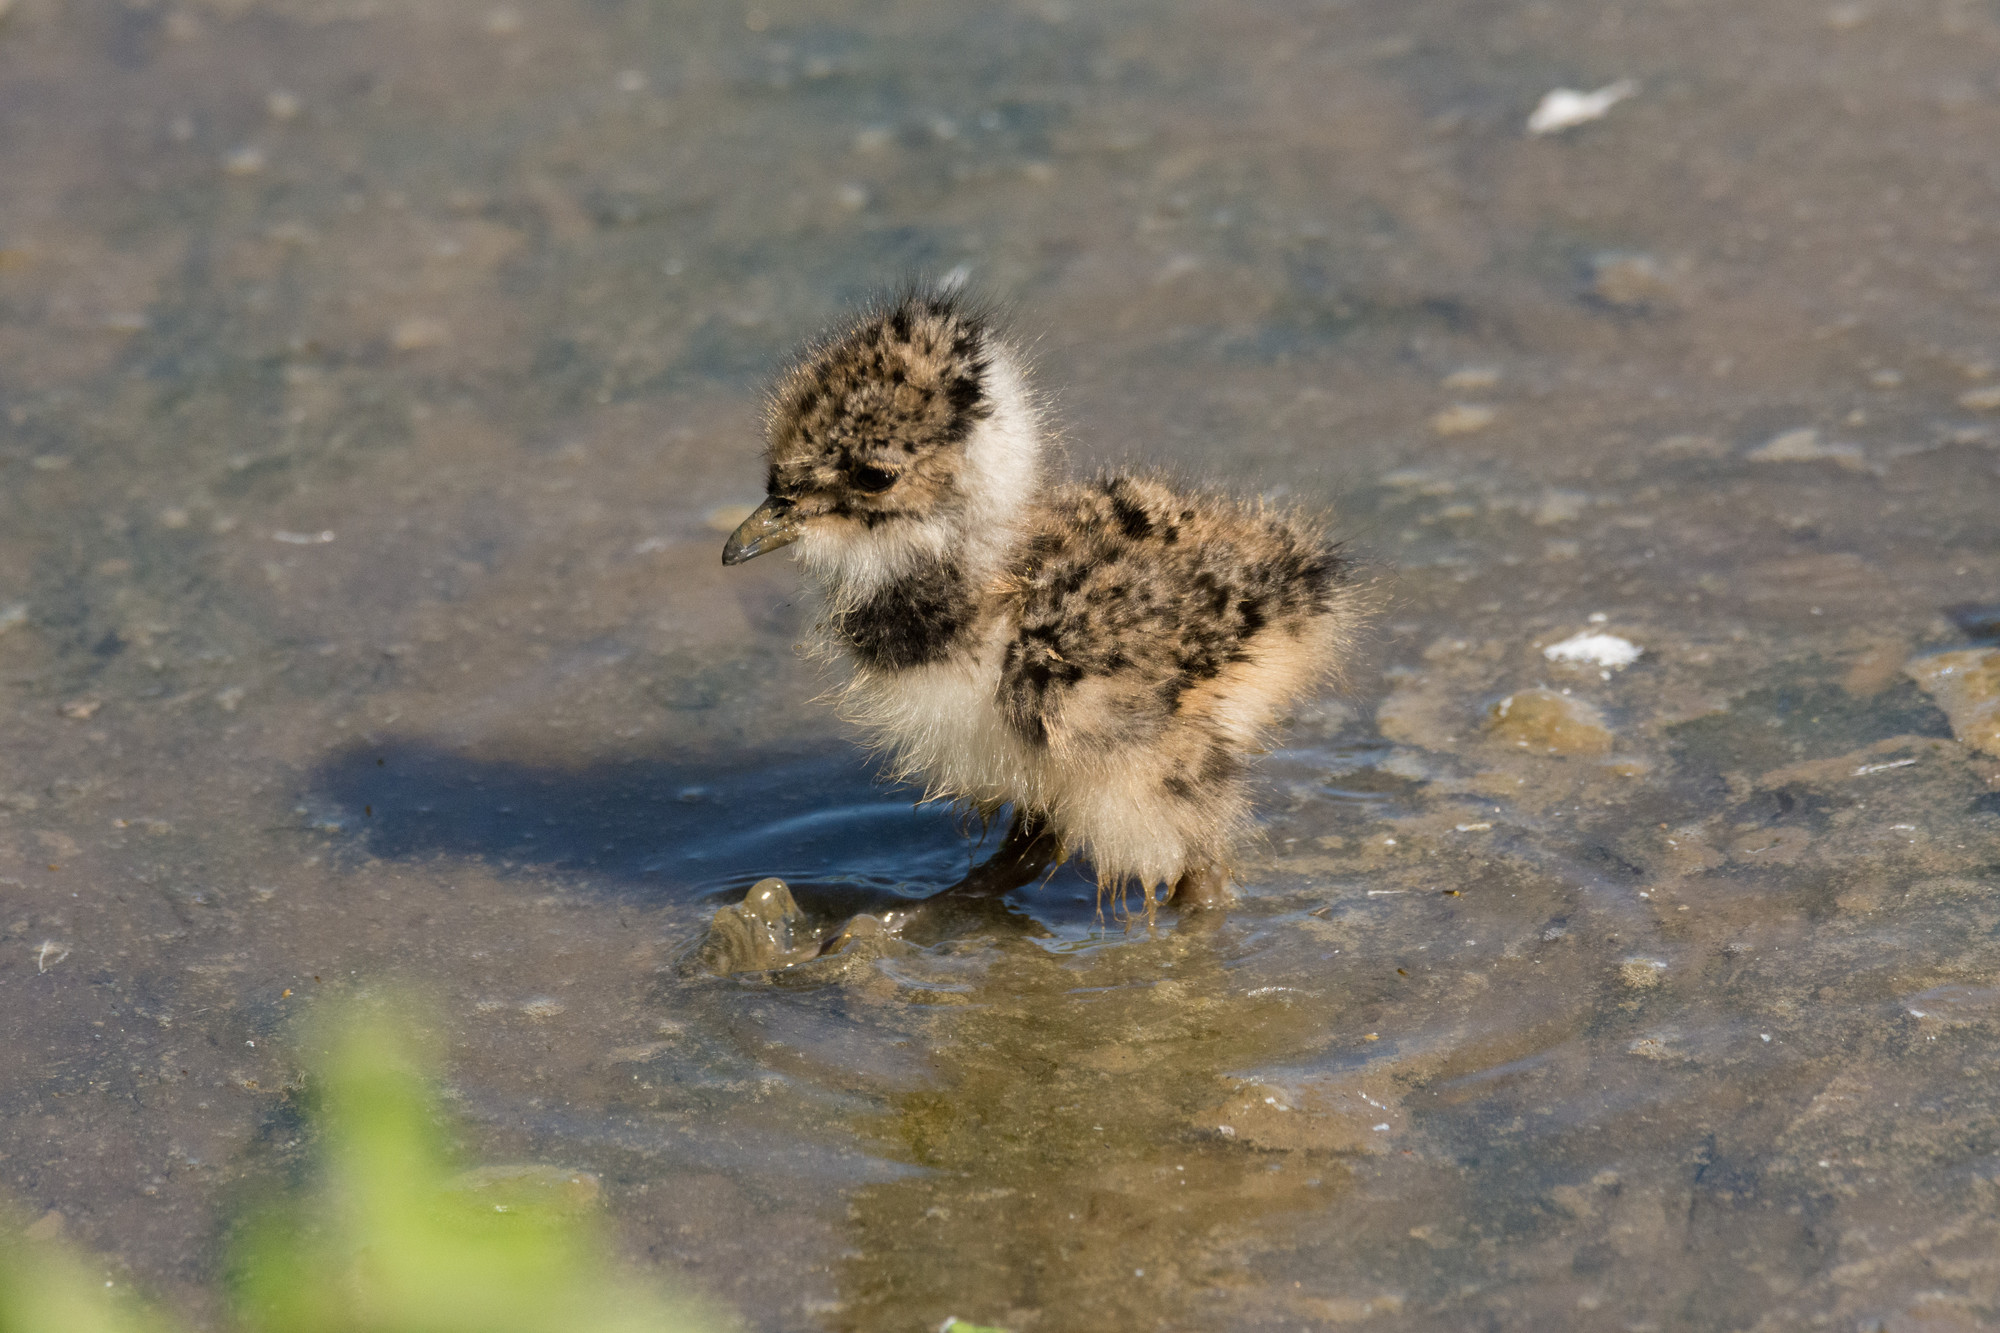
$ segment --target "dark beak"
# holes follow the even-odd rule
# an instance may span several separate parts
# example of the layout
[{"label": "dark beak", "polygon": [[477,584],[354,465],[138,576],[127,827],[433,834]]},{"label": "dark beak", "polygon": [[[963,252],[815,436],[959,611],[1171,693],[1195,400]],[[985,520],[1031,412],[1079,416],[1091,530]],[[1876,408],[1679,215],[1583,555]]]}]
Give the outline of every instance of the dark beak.
[{"label": "dark beak", "polygon": [[773,496],[768,498],[730,535],[723,550],[722,561],[727,567],[739,564],[761,554],[791,544],[801,535],[802,527],[792,516],[792,502]]}]

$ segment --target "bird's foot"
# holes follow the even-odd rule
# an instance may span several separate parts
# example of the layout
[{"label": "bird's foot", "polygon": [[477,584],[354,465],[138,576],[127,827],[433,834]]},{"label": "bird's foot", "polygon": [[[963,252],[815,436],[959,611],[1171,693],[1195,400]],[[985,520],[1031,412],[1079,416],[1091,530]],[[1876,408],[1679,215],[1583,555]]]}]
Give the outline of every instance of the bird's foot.
[{"label": "bird's foot", "polygon": [[911,912],[900,910],[877,914],[861,913],[844,920],[815,922],[798,903],[782,879],[767,878],[756,883],[741,902],[718,909],[694,960],[702,967],[717,974],[778,971],[851,952],[862,955],[898,936],[911,918]]},{"label": "bird's foot", "polygon": [[1221,866],[1210,864],[1190,867],[1175,884],[1171,899],[1172,905],[1183,911],[1224,911],[1234,902],[1234,895],[1230,888],[1228,871]]},{"label": "bird's foot", "polygon": [[[718,909],[695,959],[704,968],[718,974],[779,971],[819,960],[870,955],[896,939],[920,945],[985,930],[1041,933],[1039,926],[1001,900],[1011,891],[1033,883],[1062,858],[1061,843],[1040,817],[1017,812],[1000,847],[958,882],[918,902],[883,913],[862,913],[843,919],[815,921],[798,903],[784,881],[771,877],[755,883],[741,902]],[[1168,900],[1178,910],[1217,922],[1233,900],[1227,871],[1217,864],[1192,867],[1178,879]],[[1159,899],[1147,903],[1148,923]]]}]

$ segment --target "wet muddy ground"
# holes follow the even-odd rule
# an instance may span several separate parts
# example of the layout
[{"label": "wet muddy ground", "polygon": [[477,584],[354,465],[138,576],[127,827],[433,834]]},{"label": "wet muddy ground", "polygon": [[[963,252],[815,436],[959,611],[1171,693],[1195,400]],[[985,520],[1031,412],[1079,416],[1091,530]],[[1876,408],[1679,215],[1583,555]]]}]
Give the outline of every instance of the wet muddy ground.
[{"label": "wet muddy ground", "polygon": [[[0,1183],[17,1207],[199,1320],[217,1311],[223,1231],[238,1201],[302,1168],[297,1020],[332,996],[393,984],[418,995],[453,1053],[445,1078],[474,1158],[592,1169],[630,1255],[691,1279],[762,1330],[923,1330],[952,1315],[1015,1329],[1976,1329],[2000,1322],[2000,108],[2000,8],[1972,0],[850,2],[14,0],[0,10]],[[730,509],[758,499],[758,388],[784,350],[886,283],[964,267],[1032,340],[1076,467],[1133,458],[1336,513],[1389,599],[1370,654],[1266,762],[1266,823],[1226,923],[1124,931],[1074,869],[937,941],[887,940],[787,974],[714,976],[688,964],[714,912],[774,873],[820,921],[927,892],[971,856],[952,817],[878,785],[814,696],[827,682],[793,652],[808,617],[785,561],[719,566]],[[1523,129],[1545,92],[1638,83],[1600,119],[1541,136]],[[1547,653],[1582,634],[1638,647],[1626,665]]]}]

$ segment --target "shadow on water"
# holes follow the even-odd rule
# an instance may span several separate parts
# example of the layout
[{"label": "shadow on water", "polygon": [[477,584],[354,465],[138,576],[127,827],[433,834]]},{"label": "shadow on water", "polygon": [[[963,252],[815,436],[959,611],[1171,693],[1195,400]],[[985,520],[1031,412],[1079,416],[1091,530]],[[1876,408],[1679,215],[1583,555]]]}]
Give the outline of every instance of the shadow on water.
[{"label": "shadow on water", "polygon": [[311,789],[329,808],[316,812],[322,825],[357,834],[368,852],[389,860],[442,855],[477,858],[499,867],[591,876],[648,897],[683,898],[744,886],[764,874],[919,894],[957,878],[968,861],[967,839],[946,807],[918,804],[914,790],[881,784],[858,754],[832,751],[725,765],[706,759],[642,755],[607,758],[574,766],[470,756],[421,739],[347,748],[329,758],[312,777]]},{"label": "shadow on water", "polygon": [[[915,788],[883,783],[852,747],[755,757],[730,763],[695,757],[619,756],[573,766],[473,756],[424,740],[399,739],[344,749],[325,759],[309,780],[309,810],[317,827],[354,837],[367,853],[387,860],[470,857],[498,868],[572,876],[606,890],[660,903],[737,900],[756,880],[774,875],[786,880],[803,908],[818,918],[903,907],[959,880],[975,860],[997,847],[1004,820],[988,830],[965,822],[947,805],[920,802]],[[1096,903],[1087,868],[1073,865],[1017,894],[1044,926],[1066,932],[1094,923]],[[962,925],[1006,920],[1028,929],[1028,918],[1003,910],[973,913]]]}]

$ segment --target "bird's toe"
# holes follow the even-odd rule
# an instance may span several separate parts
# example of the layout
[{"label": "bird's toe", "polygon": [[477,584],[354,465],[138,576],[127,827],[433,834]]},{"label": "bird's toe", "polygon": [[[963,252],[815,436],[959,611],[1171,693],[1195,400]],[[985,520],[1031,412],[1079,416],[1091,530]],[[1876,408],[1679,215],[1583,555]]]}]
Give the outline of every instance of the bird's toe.
[{"label": "bird's toe", "polygon": [[1227,909],[1234,901],[1227,870],[1218,865],[1205,864],[1192,867],[1185,871],[1175,885],[1171,900],[1174,906],[1184,911],[1219,911]]}]

